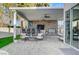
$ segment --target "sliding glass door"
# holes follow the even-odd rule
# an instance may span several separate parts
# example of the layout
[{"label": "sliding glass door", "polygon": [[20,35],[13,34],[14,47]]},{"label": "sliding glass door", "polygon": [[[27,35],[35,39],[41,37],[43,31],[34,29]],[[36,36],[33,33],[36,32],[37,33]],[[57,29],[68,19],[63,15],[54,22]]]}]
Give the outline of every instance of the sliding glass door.
[{"label": "sliding glass door", "polygon": [[72,10],[72,14],[73,18],[72,19],[72,23],[73,33],[72,46],[73,46],[77,48],[79,48],[79,4],[77,5],[70,10]]}]

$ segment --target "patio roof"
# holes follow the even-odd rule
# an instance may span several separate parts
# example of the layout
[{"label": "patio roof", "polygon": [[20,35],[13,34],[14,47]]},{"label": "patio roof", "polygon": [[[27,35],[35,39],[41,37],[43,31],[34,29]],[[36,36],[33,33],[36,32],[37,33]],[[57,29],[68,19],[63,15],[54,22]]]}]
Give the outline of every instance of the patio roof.
[{"label": "patio roof", "polygon": [[[63,12],[64,14],[63,10],[65,9],[61,8],[57,8],[47,7],[11,7],[8,9],[12,9],[17,10],[18,14],[19,14],[25,18],[31,20],[31,21],[34,20],[44,20],[42,19],[49,20],[57,20],[63,17]],[[47,18],[43,17],[46,15],[50,17]]]}]

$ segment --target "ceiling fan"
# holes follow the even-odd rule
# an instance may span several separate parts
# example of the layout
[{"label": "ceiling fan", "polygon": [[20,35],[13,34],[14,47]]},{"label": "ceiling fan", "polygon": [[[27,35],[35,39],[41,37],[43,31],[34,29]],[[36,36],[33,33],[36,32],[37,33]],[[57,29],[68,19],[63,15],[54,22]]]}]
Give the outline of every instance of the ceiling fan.
[{"label": "ceiling fan", "polygon": [[44,18],[49,18],[51,17],[47,14],[44,14]]},{"label": "ceiling fan", "polygon": [[42,21],[43,19],[44,21],[49,18],[51,17],[47,14],[44,14]]}]

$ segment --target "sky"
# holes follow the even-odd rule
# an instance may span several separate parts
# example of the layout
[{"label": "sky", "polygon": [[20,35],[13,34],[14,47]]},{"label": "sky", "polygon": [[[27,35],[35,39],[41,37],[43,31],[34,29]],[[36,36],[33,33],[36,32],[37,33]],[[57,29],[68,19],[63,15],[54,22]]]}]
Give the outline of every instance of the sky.
[{"label": "sky", "polygon": [[64,3],[50,3],[49,5],[50,7],[59,8],[63,8],[64,7]]}]

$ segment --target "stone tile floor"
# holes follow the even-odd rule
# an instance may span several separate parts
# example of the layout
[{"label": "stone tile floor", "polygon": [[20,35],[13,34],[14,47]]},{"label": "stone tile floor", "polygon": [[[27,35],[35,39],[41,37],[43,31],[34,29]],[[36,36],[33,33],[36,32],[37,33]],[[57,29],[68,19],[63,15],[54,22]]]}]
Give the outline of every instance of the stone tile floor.
[{"label": "stone tile floor", "polygon": [[[72,48],[64,44],[63,42],[60,41],[57,39],[57,36],[50,36],[50,37],[46,37],[46,38],[44,38],[44,40],[27,40],[27,41],[20,40],[15,43],[12,43],[12,44],[5,46],[5,47],[1,48],[1,50],[7,51],[10,55],[64,55],[64,54],[69,55],[69,54],[72,55],[73,54],[68,52],[68,50],[66,50],[66,52],[64,52],[65,50],[64,51],[62,49],[68,49],[69,48],[70,49],[70,48],[72,49]],[[72,50],[72,52],[76,50]],[[75,52],[73,53],[75,55]],[[70,50],[69,50],[70,51]],[[66,53],[67,52],[67,53]],[[79,52],[78,52],[79,53]]]}]

